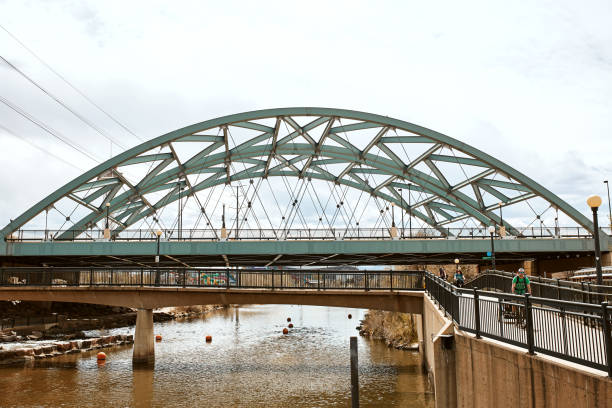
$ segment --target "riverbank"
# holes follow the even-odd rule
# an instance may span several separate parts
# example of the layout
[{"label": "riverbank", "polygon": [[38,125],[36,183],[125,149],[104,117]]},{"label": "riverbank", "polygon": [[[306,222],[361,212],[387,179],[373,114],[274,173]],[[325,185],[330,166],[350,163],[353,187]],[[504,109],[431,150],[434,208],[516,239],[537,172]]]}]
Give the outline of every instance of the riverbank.
[{"label": "riverbank", "polygon": [[377,339],[382,340],[390,347],[403,350],[418,350],[418,335],[416,327],[416,320],[413,315],[402,313],[374,310],[369,310],[365,315],[361,323],[359,331],[360,335]]},{"label": "riverbank", "polygon": [[[30,325],[13,326],[0,331],[0,365],[23,365],[37,359],[54,357],[62,355],[132,344],[134,335],[100,336],[101,332],[135,325],[137,312],[132,309],[80,304],[45,305],[31,304],[36,302],[25,302],[21,304],[14,302],[3,302],[0,307],[5,317],[9,311],[14,311],[16,316],[3,319],[15,319],[11,322],[35,322]],[[194,318],[224,307],[219,305],[203,305],[186,307],[166,308],[154,311],[153,318],[155,323]],[[70,315],[49,314],[49,310],[59,310]],[[47,314],[42,316],[32,316],[32,314],[44,310]],[[36,323],[44,320],[50,323]],[[102,313],[93,316],[90,313]]]},{"label": "riverbank", "polygon": [[55,357],[68,354],[81,353],[85,353],[101,349],[131,344],[133,343],[133,335],[117,335],[115,336],[107,336],[67,342],[53,343],[36,343],[20,344],[16,347],[6,350],[0,350],[0,366],[15,365],[27,365],[35,360]]}]

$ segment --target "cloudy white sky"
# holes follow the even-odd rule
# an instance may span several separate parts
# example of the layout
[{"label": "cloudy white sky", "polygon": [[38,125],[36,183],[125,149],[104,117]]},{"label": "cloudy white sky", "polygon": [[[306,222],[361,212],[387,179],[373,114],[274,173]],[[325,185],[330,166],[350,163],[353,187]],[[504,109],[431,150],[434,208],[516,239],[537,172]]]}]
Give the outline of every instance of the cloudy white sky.
[{"label": "cloudy white sky", "polygon": [[[127,147],[141,143],[65,84],[12,37],[9,32],[92,100],[144,140],[189,124],[232,113],[273,107],[312,106],[347,108],[386,115],[429,127],[472,145],[504,161],[538,181],[587,214],[585,197],[595,192],[605,198],[601,223],[606,221],[607,203],[604,179],[612,178],[612,3],[608,1],[538,1],[531,2],[457,1],[237,2],[14,1],[0,0],[0,31],[0,55],[74,109],[89,122]],[[95,163],[36,127],[0,103],[0,164],[0,226]],[[0,96],[91,151],[101,160],[120,151],[64,109],[0,60]]]}]

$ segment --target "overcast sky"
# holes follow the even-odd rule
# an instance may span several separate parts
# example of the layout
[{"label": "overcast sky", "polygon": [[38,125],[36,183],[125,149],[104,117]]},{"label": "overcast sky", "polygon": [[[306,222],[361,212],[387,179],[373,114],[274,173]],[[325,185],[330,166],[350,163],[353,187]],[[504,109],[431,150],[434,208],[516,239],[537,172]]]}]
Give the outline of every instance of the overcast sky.
[{"label": "overcast sky", "polygon": [[[390,116],[437,130],[479,148],[529,175],[586,214],[585,196],[596,193],[604,197],[603,223],[608,209],[604,181],[612,175],[612,1],[465,2],[380,1],[314,2],[236,2],[14,1],[0,0],[0,24],[86,95],[143,140],[192,123],[232,113],[273,107],[317,106],[353,109]],[[2,173],[0,180],[0,227],[95,163],[36,127],[0,103],[0,137]],[[63,108],[0,60],[0,96],[96,154],[99,160],[121,151]],[[0,55],[78,112],[86,120],[128,148],[140,142],[71,89],[5,31],[0,28]]]}]

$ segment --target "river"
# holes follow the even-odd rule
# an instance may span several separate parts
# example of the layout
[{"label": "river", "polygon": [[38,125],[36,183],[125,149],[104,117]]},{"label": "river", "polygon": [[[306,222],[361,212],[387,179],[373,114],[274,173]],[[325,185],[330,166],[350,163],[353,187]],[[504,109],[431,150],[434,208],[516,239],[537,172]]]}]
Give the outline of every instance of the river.
[{"label": "river", "polygon": [[[350,407],[349,337],[358,335],[356,328],[365,311],[357,309],[299,306],[253,305],[217,310],[200,318],[155,323],[155,334],[162,334],[163,341],[156,343],[155,369],[132,368],[132,348],[127,346],[106,350],[108,360],[102,365],[97,364],[95,352],[35,361],[32,367],[0,368],[0,407],[56,406],[125,407],[189,407],[193,406],[224,407]],[[359,352],[360,398],[362,407],[433,407],[433,395],[427,391],[427,377],[421,372],[419,353],[390,349],[383,342],[360,337],[358,341]],[[291,317],[294,327],[287,336],[282,334],[282,329],[287,326],[287,317]],[[132,327],[110,330],[110,334],[134,332]],[[213,335],[212,343],[205,343],[205,335]]]}]

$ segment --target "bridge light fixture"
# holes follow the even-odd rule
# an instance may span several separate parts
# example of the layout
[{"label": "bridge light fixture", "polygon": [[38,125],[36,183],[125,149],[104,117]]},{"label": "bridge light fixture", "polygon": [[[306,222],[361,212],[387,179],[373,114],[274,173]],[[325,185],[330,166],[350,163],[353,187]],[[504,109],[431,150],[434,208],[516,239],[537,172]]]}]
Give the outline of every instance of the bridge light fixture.
[{"label": "bridge light fixture", "polygon": [[592,195],[587,198],[587,203],[591,209],[596,209],[600,207],[602,203],[602,200],[600,196],[596,195]]},{"label": "bridge light fixture", "polygon": [[456,259],[455,257],[454,262],[456,266],[456,270],[458,271],[459,269],[459,265],[460,261],[457,257]]},{"label": "bridge light fixture", "polygon": [[598,215],[598,207],[602,204],[602,200],[600,196],[596,195],[592,195],[587,198],[587,205],[592,209],[593,225],[594,249],[595,260],[595,264],[597,279],[597,284],[602,285],[603,283],[601,261],[600,245],[599,238]]}]

